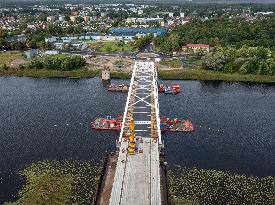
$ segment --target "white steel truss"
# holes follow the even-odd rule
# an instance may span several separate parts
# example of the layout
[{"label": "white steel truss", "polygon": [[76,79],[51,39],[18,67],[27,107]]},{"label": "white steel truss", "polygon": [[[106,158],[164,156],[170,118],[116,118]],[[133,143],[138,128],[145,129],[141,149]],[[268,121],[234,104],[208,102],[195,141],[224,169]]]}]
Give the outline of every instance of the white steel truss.
[{"label": "white steel truss", "polygon": [[[159,111],[158,94],[157,77],[158,79],[156,68],[154,62],[135,62],[134,66],[132,66],[132,75],[124,113],[121,132],[120,133],[119,142],[122,142],[123,136],[129,125],[129,116],[133,116],[134,113],[147,113],[141,110],[137,112],[133,112],[134,107],[141,102],[145,103],[146,105],[152,107],[152,113],[148,113],[149,114],[146,116],[153,115],[154,119],[156,119],[156,123],[158,139],[159,144],[162,144],[161,135],[160,124]],[[141,92],[142,90],[146,90],[146,92]],[[134,108],[139,108],[138,106]],[[152,126],[152,130],[153,128],[155,126]]]}]

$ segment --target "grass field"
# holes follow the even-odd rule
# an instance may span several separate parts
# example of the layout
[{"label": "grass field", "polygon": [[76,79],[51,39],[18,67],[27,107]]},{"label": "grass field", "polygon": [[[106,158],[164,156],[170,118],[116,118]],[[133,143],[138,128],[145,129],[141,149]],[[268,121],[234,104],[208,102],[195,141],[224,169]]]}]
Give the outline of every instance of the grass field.
[{"label": "grass field", "polygon": [[14,51],[12,52],[0,52],[0,66],[3,66],[5,63],[8,67],[10,63],[14,60],[20,58],[22,58],[22,52]]},{"label": "grass field", "polygon": [[134,47],[129,44],[125,44],[122,42],[116,42],[118,41],[112,42],[93,42],[93,41],[89,43],[90,47],[90,48],[94,49],[98,52],[128,52],[133,51]]},{"label": "grass field", "polygon": [[171,68],[180,68],[182,65],[182,61],[181,61],[178,59],[168,59],[160,61],[160,64]]}]

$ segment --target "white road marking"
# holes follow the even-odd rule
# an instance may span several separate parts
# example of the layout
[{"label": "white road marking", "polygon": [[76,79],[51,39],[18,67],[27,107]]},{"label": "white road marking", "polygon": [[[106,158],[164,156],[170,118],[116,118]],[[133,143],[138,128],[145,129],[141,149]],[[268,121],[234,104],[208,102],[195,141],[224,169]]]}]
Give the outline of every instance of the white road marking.
[{"label": "white road marking", "polygon": [[151,124],[151,121],[135,121],[135,124]]}]

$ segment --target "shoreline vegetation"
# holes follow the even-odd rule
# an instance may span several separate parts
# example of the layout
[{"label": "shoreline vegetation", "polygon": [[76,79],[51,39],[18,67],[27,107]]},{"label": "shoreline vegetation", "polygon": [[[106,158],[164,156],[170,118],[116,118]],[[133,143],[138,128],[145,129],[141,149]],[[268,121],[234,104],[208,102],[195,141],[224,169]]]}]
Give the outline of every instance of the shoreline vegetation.
[{"label": "shoreline vegetation", "polygon": [[172,171],[168,169],[168,186],[171,205],[186,204],[186,205],[215,204],[243,204],[241,205],[250,204],[261,204],[270,205],[274,203],[275,178],[271,176],[262,177],[242,175],[232,173],[224,171],[212,170],[195,168],[176,168]]},{"label": "shoreline vegetation", "polygon": [[45,160],[26,166],[23,170],[19,171],[20,176],[25,179],[25,183],[18,193],[16,202],[7,202],[3,205],[11,205],[50,204],[87,204],[91,203],[96,195],[97,187],[100,182],[100,177],[103,167],[102,162],[96,163],[90,161],[68,160],[63,161],[49,160]]},{"label": "shoreline vegetation", "polygon": [[[194,80],[215,81],[238,82],[269,83],[275,83],[275,75],[272,75],[274,71],[273,53],[271,56],[271,51],[262,47],[252,48],[242,47],[239,49],[228,47],[217,47],[216,50],[206,56],[204,60],[197,56],[189,57],[185,60],[172,58],[168,58],[164,59],[157,64],[159,72],[159,78],[163,80]],[[99,67],[88,65],[85,61],[85,59],[79,56],[72,56],[61,54],[53,56],[38,56],[30,60],[25,58],[21,52],[5,52],[0,54],[0,76],[36,77],[63,78],[86,78],[101,77],[101,68]],[[111,78],[116,79],[129,79],[132,75],[127,71],[122,69],[116,70],[111,70]],[[25,62],[17,66],[13,65],[15,60],[21,60]],[[244,53],[249,53],[250,57],[243,57]],[[224,61],[219,60],[220,58]],[[262,62],[258,65],[257,63]]]},{"label": "shoreline vegetation", "polygon": [[[271,205],[274,199],[273,195],[275,188],[275,178],[271,176],[262,177],[242,175],[223,171],[183,167],[173,167],[168,170],[168,183],[169,197],[171,205],[182,204],[196,205],[203,204],[260,204]],[[18,193],[16,201],[3,203],[4,205],[55,204],[90,204],[96,195],[98,185],[100,184],[100,175],[103,170],[103,162],[94,163],[90,161],[68,160],[63,161],[51,160],[45,160],[28,165],[19,172],[22,178],[25,178],[25,182]]]},{"label": "shoreline vegetation", "polygon": [[159,71],[159,78],[165,80],[195,80],[216,81],[237,82],[245,82],[264,83],[275,83],[275,76],[264,75],[246,74],[237,74],[239,73],[228,74],[221,72],[207,70],[199,69],[177,69],[173,70],[165,70]]},{"label": "shoreline vegetation", "polygon": [[[215,81],[238,82],[243,82],[266,83],[275,83],[275,76],[264,75],[246,74],[237,74],[239,73],[227,74],[222,72],[214,71],[199,69],[174,69],[172,70],[159,70],[159,78],[163,80],[196,80]],[[35,77],[40,78],[38,77],[59,78],[86,78],[101,77],[101,70],[97,69],[90,70],[86,68],[74,70],[68,71],[55,70],[39,69],[9,69],[5,70],[0,68],[0,76],[7,76],[30,77]],[[123,71],[111,71],[111,79],[130,79],[130,73]]]}]

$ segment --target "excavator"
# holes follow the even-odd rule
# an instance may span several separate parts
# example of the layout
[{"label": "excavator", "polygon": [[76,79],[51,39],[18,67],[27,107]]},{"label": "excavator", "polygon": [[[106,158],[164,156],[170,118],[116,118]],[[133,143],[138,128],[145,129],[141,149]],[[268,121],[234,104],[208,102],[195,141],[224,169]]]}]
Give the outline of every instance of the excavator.
[{"label": "excavator", "polygon": [[134,129],[134,120],[132,117],[130,121],[130,126],[129,126],[131,133],[130,137],[129,138],[128,150],[128,154],[133,155],[135,154],[136,146],[136,139]]}]

